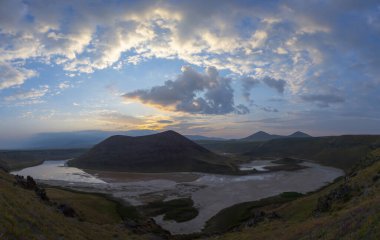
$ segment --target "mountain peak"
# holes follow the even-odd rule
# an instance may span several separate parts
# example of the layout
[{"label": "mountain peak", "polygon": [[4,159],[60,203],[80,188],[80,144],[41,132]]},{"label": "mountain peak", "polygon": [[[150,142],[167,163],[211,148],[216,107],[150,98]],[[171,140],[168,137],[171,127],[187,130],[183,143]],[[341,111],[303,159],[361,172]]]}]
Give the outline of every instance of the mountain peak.
[{"label": "mountain peak", "polygon": [[275,139],[284,138],[304,138],[311,137],[311,136],[303,132],[299,131],[297,131],[287,136],[271,134],[268,133],[263,131],[259,131],[247,137],[242,139],[242,140],[249,141],[267,141]]},{"label": "mountain peak", "polygon": [[193,171],[223,173],[235,171],[235,168],[227,164],[225,158],[215,154],[178,133],[174,131],[171,130],[146,136],[132,137],[119,135],[113,136],[101,142],[80,157],[72,160],[67,164],[81,168],[117,171],[148,172],[189,172]]},{"label": "mountain peak", "polygon": [[180,136],[184,137],[182,135],[177,132],[173,130],[168,130],[163,132],[157,133],[157,135],[161,135],[176,136]]},{"label": "mountain peak", "polygon": [[300,131],[297,131],[293,133],[288,136],[289,137],[311,137],[311,136],[305,133]]},{"label": "mountain peak", "polygon": [[272,135],[268,133],[263,131],[259,131],[255,133],[250,136],[255,135]]},{"label": "mountain peak", "polygon": [[262,131],[259,131],[247,137],[242,139],[242,140],[249,141],[267,141],[273,139],[278,138],[278,135],[272,135],[266,132]]}]

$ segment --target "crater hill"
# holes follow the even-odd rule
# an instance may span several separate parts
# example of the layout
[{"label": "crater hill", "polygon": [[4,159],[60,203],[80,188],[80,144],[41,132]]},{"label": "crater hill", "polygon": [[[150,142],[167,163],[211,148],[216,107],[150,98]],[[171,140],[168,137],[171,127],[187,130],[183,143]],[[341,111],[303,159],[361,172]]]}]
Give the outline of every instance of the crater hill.
[{"label": "crater hill", "polygon": [[233,164],[229,163],[227,158],[216,154],[193,142],[185,137],[174,131],[165,131],[165,132],[144,136],[134,137],[118,135],[107,138],[79,157],[68,162],[68,166],[74,166],[79,168],[99,170],[141,172],[193,172],[230,173],[238,172],[237,168]]}]

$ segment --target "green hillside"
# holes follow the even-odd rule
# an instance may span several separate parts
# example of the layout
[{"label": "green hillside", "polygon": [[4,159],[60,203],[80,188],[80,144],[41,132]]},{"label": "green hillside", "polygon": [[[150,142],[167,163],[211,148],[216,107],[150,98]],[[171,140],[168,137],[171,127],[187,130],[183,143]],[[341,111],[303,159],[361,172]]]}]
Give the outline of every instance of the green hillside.
[{"label": "green hillside", "polygon": [[325,165],[341,168],[347,171],[359,160],[369,152],[375,148],[380,147],[380,136],[376,135],[345,135],[343,136],[324,137],[296,138],[276,139],[263,142],[229,141],[199,141],[198,143],[211,151],[232,153],[242,155],[244,159],[277,158],[282,157],[305,158],[303,159],[313,160]]},{"label": "green hillside", "polygon": [[[118,202],[100,194],[95,194],[83,193],[48,187],[46,193],[49,199],[45,200],[41,199],[35,191],[15,185],[15,177],[0,170],[0,239],[62,239],[69,240],[92,239],[96,240],[115,239],[161,239],[159,238],[168,234],[148,219],[139,215],[133,207],[125,206]],[[73,216],[65,216],[63,209],[73,209]],[[63,204],[66,208],[60,208]],[[133,221],[133,225],[127,224]]]}]

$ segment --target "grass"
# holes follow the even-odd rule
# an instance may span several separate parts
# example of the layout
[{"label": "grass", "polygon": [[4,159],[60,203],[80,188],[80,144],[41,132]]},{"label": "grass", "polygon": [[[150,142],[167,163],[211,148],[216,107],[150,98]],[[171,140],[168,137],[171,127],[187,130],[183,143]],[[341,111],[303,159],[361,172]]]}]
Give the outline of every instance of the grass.
[{"label": "grass", "polygon": [[[91,210],[95,209],[115,217],[115,212],[116,212],[118,221],[128,219],[136,221],[141,221],[145,219],[140,212],[137,207],[131,205],[127,203],[121,199],[105,194],[101,193],[96,193],[92,192],[90,193],[81,191],[57,186],[53,187],[50,187],[47,185],[46,191],[49,192],[52,192],[52,196],[48,192],[48,195],[53,201],[57,201],[61,200],[60,203],[73,203],[79,207],[78,209],[82,209],[82,207],[86,209],[91,208],[89,212],[84,211],[91,214]],[[105,210],[111,210],[109,211],[103,211]]]},{"label": "grass", "polygon": [[84,219],[70,218],[65,217],[54,207],[39,200],[33,191],[23,189],[12,184],[14,180],[12,176],[0,171],[0,211],[1,215],[0,220],[0,239],[78,239],[92,239],[96,240],[113,239],[146,239],[146,237],[134,234],[121,225],[121,217],[118,216],[116,206],[113,202],[105,198],[88,194],[81,194],[68,191],[49,189],[50,197],[58,201],[69,202],[78,209],[76,209]]},{"label": "grass", "polygon": [[182,198],[180,199],[176,199],[168,201],[157,201],[149,203],[141,208],[144,213],[149,216],[153,216],[164,215],[164,220],[173,220],[177,222],[185,222],[190,220],[194,218],[198,215],[198,211],[193,205],[194,203],[191,198]]},{"label": "grass", "polygon": [[229,207],[222,210],[209,220],[206,224],[204,231],[206,233],[214,233],[225,232],[231,230],[236,227],[240,225],[251,218],[254,211],[259,211],[268,209],[283,203],[288,202],[303,196],[303,194],[295,192],[285,192],[279,195],[263,199],[256,201],[241,203]]},{"label": "grass", "polygon": [[72,207],[83,221],[100,224],[111,224],[120,223],[122,220],[117,208],[117,203],[109,200],[103,197],[96,195],[84,193],[78,193],[52,188],[46,188],[47,194],[51,200],[57,202],[66,204]]}]

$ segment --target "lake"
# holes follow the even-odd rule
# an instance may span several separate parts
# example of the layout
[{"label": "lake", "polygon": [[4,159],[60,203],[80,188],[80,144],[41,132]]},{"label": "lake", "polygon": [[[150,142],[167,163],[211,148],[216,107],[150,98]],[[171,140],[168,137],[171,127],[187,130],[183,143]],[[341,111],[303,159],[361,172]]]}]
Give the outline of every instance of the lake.
[{"label": "lake", "polygon": [[81,169],[65,166],[66,161],[46,161],[40,165],[16,171],[11,173],[25,176],[29,175],[41,182],[57,186],[62,186],[84,191],[106,193],[125,200],[134,205],[139,205],[156,200],[167,200],[185,197],[191,197],[199,211],[199,215],[190,221],[179,223],[172,221],[164,221],[162,215],[154,218],[157,223],[174,234],[183,233],[181,234],[200,232],[206,221],[223,209],[238,203],[257,200],[285,192],[296,192],[305,193],[316,190],[329,183],[338,177],[345,175],[342,170],[309,162],[304,162],[300,164],[308,167],[297,171],[285,171],[269,172],[264,167],[277,165],[268,160],[257,160],[239,166],[243,170],[251,170],[255,168],[260,173],[240,176],[199,173],[128,173],[124,172],[119,173],[100,171],[91,171],[85,172]]}]

